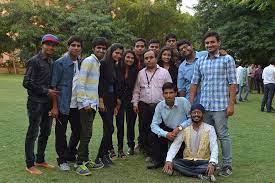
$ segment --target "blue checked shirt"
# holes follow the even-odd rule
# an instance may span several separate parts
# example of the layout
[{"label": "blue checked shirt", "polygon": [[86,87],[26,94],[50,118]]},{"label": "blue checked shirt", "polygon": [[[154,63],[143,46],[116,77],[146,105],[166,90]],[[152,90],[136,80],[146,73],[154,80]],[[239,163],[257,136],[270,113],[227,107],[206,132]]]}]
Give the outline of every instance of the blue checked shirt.
[{"label": "blue checked shirt", "polygon": [[[179,92],[181,91],[185,92],[185,96],[188,100],[190,97],[190,88],[191,82],[193,75],[194,67],[197,60],[201,57],[208,55],[208,52],[206,51],[202,51],[198,52],[194,52],[196,53],[195,59],[192,63],[188,63],[186,60],[186,58],[180,65],[178,71],[177,87]],[[195,103],[199,103],[200,96],[200,92],[198,89],[196,98],[194,102]]]},{"label": "blue checked shirt", "polygon": [[230,55],[222,56],[221,57],[218,53],[213,60],[209,60],[208,55],[198,59],[195,65],[193,77],[191,83],[194,84],[200,85],[201,89],[201,94],[200,103],[204,106],[206,110],[211,111],[222,111],[226,109],[228,105],[229,101],[229,84],[236,84],[236,74],[235,61]]}]

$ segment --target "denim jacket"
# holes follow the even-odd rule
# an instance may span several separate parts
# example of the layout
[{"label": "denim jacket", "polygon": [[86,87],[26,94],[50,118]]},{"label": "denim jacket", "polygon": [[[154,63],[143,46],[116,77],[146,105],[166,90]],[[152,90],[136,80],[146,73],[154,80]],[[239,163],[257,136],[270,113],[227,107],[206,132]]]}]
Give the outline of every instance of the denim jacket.
[{"label": "denim jacket", "polygon": [[[70,110],[70,105],[72,93],[72,86],[74,74],[74,64],[71,59],[69,54],[68,52],[64,54],[64,56],[55,61],[53,68],[51,86],[57,88],[58,92],[59,90],[60,92],[57,99],[59,112],[63,114],[68,115]],[[80,63],[81,65],[80,59],[78,59],[78,70],[80,67]]]}]

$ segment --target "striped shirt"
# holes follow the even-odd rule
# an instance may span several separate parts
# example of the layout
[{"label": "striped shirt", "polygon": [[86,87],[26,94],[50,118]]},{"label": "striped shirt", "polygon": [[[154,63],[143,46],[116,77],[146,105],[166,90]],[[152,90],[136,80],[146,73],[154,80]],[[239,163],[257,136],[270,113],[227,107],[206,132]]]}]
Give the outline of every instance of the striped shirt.
[{"label": "striped shirt", "polygon": [[95,110],[96,110],[99,102],[98,99],[98,88],[100,72],[99,73],[100,64],[99,60],[97,58],[93,53],[92,55],[83,60],[81,65],[78,82],[77,92],[77,96],[78,108],[81,109],[85,107],[90,106]]},{"label": "striped shirt", "polygon": [[218,53],[212,61],[208,56],[208,55],[200,58],[197,61],[194,68],[194,72],[193,77],[191,83],[194,84],[200,84],[201,88],[201,94],[200,103],[204,106],[206,110],[211,111],[222,111],[226,109],[228,105],[229,101],[229,84],[236,84],[236,73],[235,62],[233,58],[229,55],[221,56]]}]

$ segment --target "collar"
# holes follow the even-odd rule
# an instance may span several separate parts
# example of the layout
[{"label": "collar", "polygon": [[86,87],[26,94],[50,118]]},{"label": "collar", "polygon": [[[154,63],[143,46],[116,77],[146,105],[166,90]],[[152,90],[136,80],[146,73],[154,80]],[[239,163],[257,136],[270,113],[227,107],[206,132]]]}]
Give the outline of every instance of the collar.
[{"label": "collar", "polygon": [[[155,69],[159,69],[160,67],[157,63],[157,68]],[[145,69],[146,70],[148,70],[146,66]]]},{"label": "collar", "polygon": [[[213,56],[216,58],[220,57],[220,54],[218,50],[218,53]],[[206,58],[209,58],[209,54],[208,52],[208,57]]]},{"label": "collar", "polygon": [[164,99],[164,107],[168,109],[170,109],[177,108],[178,106],[178,99],[179,98],[175,97],[174,106],[173,104],[172,108],[169,108],[171,107],[167,105],[165,101]]},{"label": "collar", "polygon": [[41,52],[40,50],[38,54],[39,56],[42,60],[48,60],[49,59],[46,55],[42,53],[42,49]]},{"label": "collar", "polygon": [[100,65],[100,62],[98,58],[97,58],[95,54],[91,54],[91,55]]},{"label": "collar", "polygon": [[187,62],[187,58],[186,60],[185,58],[183,63],[186,65],[191,65],[195,63],[198,58],[199,58],[197,53],[199,52],[195,51],[194,54],[195,52],[195,58],[192,62],[192,63]]}]

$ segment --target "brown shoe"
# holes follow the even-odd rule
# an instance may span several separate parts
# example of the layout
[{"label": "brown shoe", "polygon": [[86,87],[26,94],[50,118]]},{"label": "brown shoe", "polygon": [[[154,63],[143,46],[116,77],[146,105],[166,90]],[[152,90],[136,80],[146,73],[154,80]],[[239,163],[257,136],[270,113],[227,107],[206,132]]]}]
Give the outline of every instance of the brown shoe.
[{"label": "brown shoe", "polygon": [[41,175],[42,173],[42,172],[33,166],[29,168],[26,167],[26,171],[30,173],[30,174]]},{"label": "brown shoe", "polygon": [[41,163],[35,163],[35,166],[47,168],[52,169],[56,168],[54,166],[49,164],[45,162]]}]

